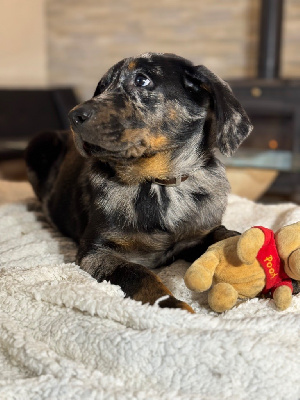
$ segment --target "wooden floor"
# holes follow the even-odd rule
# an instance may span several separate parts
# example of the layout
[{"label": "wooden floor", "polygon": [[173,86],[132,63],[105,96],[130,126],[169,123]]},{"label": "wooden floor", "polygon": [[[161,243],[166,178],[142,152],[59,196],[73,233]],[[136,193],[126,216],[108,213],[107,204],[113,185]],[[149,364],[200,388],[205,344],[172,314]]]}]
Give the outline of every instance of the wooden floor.
[{"label": "wooden floor", "polygon": [[0,179],[3,179],[15,181],[23,181],[27,180],[27,177],[25,161],[22,159],[15,159],[11,160],[0,160]]}]

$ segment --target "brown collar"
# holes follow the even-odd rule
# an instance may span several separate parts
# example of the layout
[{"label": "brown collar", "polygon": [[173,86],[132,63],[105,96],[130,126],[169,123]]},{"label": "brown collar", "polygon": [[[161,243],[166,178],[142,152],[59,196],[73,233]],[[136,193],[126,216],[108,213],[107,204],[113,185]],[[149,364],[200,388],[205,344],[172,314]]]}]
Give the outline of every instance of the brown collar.
[{"label": "brown collar", "polygon": [[183,182],[188,179],[189,176],[187,175],[179,175],[179,176],[168,179],[162,179],[154,178],[152,182],[160,185],[167,186],[179,186],[181,182]]}]

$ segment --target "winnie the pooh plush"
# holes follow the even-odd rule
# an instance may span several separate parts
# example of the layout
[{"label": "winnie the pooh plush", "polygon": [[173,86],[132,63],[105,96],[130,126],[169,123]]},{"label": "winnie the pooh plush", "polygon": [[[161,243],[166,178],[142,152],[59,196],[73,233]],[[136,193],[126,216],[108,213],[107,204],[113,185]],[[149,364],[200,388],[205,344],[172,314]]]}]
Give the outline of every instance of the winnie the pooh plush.
[{"label": "winnie the pooh plush", "polygon": [[285,310],[291,304],[293,287],[291,279],[300,280],[300,222],[280,228],[275,234],[269,229],[261,227],[252,227],[241,235],[232,237],[216,243],[208,248],[206,252],[190,266],[185,275],[185,284],[190,290],[201,292],[208,290],[208,301],[211,308],[218,313],[231,309],[236,303],[238,298],[243,299],[252,298],[262,293],[272,293],[276,305],[279,310]]}]

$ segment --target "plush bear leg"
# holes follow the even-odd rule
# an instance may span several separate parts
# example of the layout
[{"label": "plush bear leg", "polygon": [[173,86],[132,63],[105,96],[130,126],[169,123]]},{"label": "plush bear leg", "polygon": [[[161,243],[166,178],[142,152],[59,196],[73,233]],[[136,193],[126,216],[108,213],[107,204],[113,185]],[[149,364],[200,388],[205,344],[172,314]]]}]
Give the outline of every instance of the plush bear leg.
[{"label": "plush bear leg", "polygon": [[292,299],[292,292],[290,288],[288,286],[282,285],[275,289],[274,293],[273,294],[273,298],[276,305],[279,310],[282,311],[286,309],[290,306]]},{"label": "plush bear leg", "polygon": [[218,312],[222,312],[231,309],[236,303],[238,296],[238,292],[230,284],[226,283],[218,283],[212,287],[208,294],[208,302],[210,306],[214,311]]}]

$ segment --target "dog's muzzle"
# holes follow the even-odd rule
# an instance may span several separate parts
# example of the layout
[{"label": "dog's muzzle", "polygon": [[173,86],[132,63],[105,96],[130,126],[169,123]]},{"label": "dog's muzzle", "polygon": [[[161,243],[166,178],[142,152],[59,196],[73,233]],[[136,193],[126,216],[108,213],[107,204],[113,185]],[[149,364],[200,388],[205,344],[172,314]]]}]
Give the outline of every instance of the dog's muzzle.
[{"label": "dog's muzzle", "polygon": [[93,113],[93,109],[88,105],[83,105],[81,106],[76,108],[70,111],[68,115],[70,122],[73,127],[79,127],[85,123],[92,117]]}]

